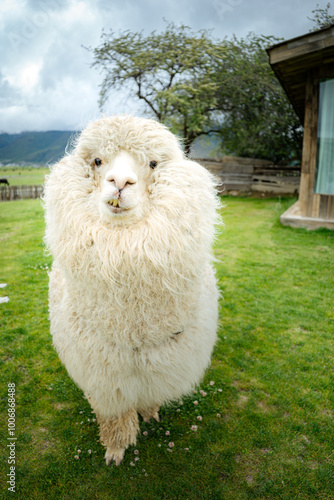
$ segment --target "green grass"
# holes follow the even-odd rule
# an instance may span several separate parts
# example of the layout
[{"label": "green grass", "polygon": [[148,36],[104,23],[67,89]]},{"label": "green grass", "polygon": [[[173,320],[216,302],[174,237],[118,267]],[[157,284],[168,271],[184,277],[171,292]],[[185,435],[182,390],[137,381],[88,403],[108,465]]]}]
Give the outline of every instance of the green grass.
[{"label": "green grass", "polygon": [[[223,216],[225,225],[216,244],[217,274],[222,292],[219,336],[211,366],[201,387],[208,395],[192,394],[179,404],[163,408],[161,423],[141,424],[141,431],[136,448],[140,455],[134,455],[134,447],[130,447],[121,466],[107,468],[104,463],[102,446],[98,443],[98,430],[89,406],[60,363],[52,346],[48,328],[47,295],[49,258],[42,252],[43,216],[39,200],[0,203],[0,282],[9,284],[0,293],[11,298],[7,304],[0,304],[1,344],[1,407],[4,430],[2,440],[6,444],[7,382],[16,383],[16,494],[19,499],[146,499],[212,499],[221,500],[272,499],[334,500],[333,343],[334,233],[326,230],[311,232],[279,226],[279,216],[294,200],[263,200],[224,198]],[[6,490],[8,449],[1,449],[2,491]],[[175,442],[171,452],[167,452],[168,442]],[[196,423],[198,432],[190,430]]]},{"label": "green grass", "polygon": [[37,167],[4,167],[0,167],[0,177],[8,180],[9,184],[14,186],[25,185],[39,185],[43,184],[45,175],[49,173],[49,168]]}]

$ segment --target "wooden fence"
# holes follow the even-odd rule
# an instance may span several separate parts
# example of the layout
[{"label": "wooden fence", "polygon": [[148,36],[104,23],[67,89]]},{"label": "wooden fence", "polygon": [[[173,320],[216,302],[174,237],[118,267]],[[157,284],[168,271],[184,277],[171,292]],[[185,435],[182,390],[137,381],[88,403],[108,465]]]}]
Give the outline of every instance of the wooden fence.
[{"label": "wooden fence", "polygon": [[[200,163],[221,179],[222,185],[220,190],[222,194],[227,194],[233,192],[251,193],[255,192],[273,194],[298,194],[300,181],[300,168],[292,166],[278,166],[269,161],[249,158],[244,158],[225,156],[222,160],[218,161],[209,159],[195,159]],[[32,198],[40,198],[43,192],[43,186],[39,185],[31,186],[6,186],[0,186],[0,201],[18,200]]]},{"label": "wooden fence", "polygon": [[27,199],[31,199],[40,198],[43,193],[43,185],[24,186],[26,185],[20,186],[10,186],[4,185],[6,186],[0,186],[0,201],[7,201]]},{"label": "wooden fence", "polygon": [[290,166],[278,166],[269,161],[249,158],[244,158],[225,156],[222,160],[218,161],[206,159],[196,159],[199,163],[206,167],[222,181],[221,192],[227,194],[231,192],[240,192],[251,193],[255,192],[273,194],[296,194],[299,192],[300,176],[300,167]]}]

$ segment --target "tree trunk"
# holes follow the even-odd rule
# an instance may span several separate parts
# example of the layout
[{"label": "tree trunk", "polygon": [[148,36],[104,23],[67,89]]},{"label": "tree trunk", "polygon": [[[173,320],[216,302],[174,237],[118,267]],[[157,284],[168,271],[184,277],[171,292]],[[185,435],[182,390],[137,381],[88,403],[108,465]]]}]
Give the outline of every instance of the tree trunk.
[{"label": "tree trunk", "polygon": [[184,136],[183,143],[184,147],[184,151],[187,157],[189,155],[191,148],[191,147],[197,136],[198,135],[192,134],[191,134],[187,136]]},{"label": "tree trunk", "polygon": [[185,138],[183,143],[184,145],[184,152],[188,158],[190,151],[191,147],[191,143],[186,139]]}]

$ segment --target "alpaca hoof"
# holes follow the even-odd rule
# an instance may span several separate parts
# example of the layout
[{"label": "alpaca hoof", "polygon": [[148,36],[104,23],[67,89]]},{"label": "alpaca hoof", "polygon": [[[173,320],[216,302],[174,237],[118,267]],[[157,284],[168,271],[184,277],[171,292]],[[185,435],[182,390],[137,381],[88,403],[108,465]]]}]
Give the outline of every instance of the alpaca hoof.
[{"label": "alpaca hoof", "polygon": [[125,449],[115,449],[107,448],[106,454],[105,455],[106,465],[108,466],[110,465],[112,460],[114,461],[116,466],[120,465],[120,464],[124,457]]},{"label": "alpaca hoof", "polygon": [[153,418],[158,422],[160,422],[160,418],[158,412],[156,412],[151,415],[152,416],[147,417],[143,417],[143,421],[147,423],[149,423],[151,419],[152,418]]},{"label": "alpaca hoof", "polygon": [[158,422],[160,422],[160,418],[158,412],[156,412],[152,415],[154,419]]}]

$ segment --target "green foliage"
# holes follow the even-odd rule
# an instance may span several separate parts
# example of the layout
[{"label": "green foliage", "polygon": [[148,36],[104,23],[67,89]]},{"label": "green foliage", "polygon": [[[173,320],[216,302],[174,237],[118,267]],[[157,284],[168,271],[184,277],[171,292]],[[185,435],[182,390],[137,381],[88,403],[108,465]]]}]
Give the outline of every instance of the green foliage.
[{"label": "green foliage", "polygon": [[[222,212],[225,224],[215,246],[217,277],[222,292],[219,339],[214,351],[211,367],[206,376],[198,392],[162,409],[160,423],[141,423],[137,446],[129,448],[121,466],[105,466],[95,418],[88,403],[63,368],[53,348],[49,331],[47,297],[49,257],[44,254],[42,240],[44,229],[41,201],[33,200],[1,203],[0,234],[2,249],[0,256],[0,283],[7,283],[0,296],[9,295],[8,304],[0,304],[0,362],[2,434],[5,443],[7,435],[7,383],[16,382],[16,497],[32,500],[128,499],[145,500],[165,499],[288,500],[332,499],[334,489],[333,364],[334,352],[333,341],[334,233],[326,230],[311,232],[283,227],[278,222],[279,216],[294,200],[266,200],[223,198],[226,205]],[[0,451],[1,487],[5,499],[8,451],[4,445]]]},{"label": "green foliage", "polygon": [[271,45],[279,41],[273,37],[266,37],[249,34],[247,38],[238,40],[234,37],[231,41],[225,41],[226,51],[224,63],[219,69],[216,76],[220,85],[219,106],[225,113],[223,122],[220,128],[223,150],[226,154],[234,154],[238,156],[268,159],[278,163],[301,158],[302,140],[302,128],[298,118],[268,62],[268,56],[265,49]]},{"label": "green foliage", "polygon": [[321,8],[319,4],[317,4],[316,9],[312,10],[313,18],[308,17],[308,19],[314,22],[314,28],[309,31],[314,31],[320,29],[327,28],[334,24],[334,15],[329,12],[332,3],[328,2],[325,8]]},{"label": "green foliage", "polygon": [[101,44],[92,50],[94,58],[93,66],[100,68],[104,74],[100,95],[100,107],[104,105],[112,89],[126,89],[145,103],[152,114],[184,139],[186,153],[197,136],[220,134],[224,153],[269,159],[278,162],[300,159],[302,132],[298,119],[278,81],[270,67],[265,49],[276,40],[272,37],[262,37],[251,34],[245,39],[215,40],[208,30],[194,32],[188,27],[169,24],[163,33],[152,32],[148,37],[141,33],[123,32],[117,37],[113,31],[102,34]]},{"label": "green foliage", "polygon": [[93,50],[94,59],[93,66],[101,68],[105,75],[100,92],[100,106],[103,107],[112,89],[127,88],[140,99],[144,101],[155,117],[169,126],[185,139],[185,149],[189,150],[190,145],[199,135],[208,133],[211,128],[215,126],[217,109],[216,105],[218,86],[213,76],[218,67],[223,62],[224,46],[213,41],[208,31],[204,29],[194,34],[189,27],[182,25],[178,27],[170,22],[163,33],[158,34],[154,31],[146,37],[143,33],[122,32],[118,38],[113,31],[102,33],[101,44]]}]

